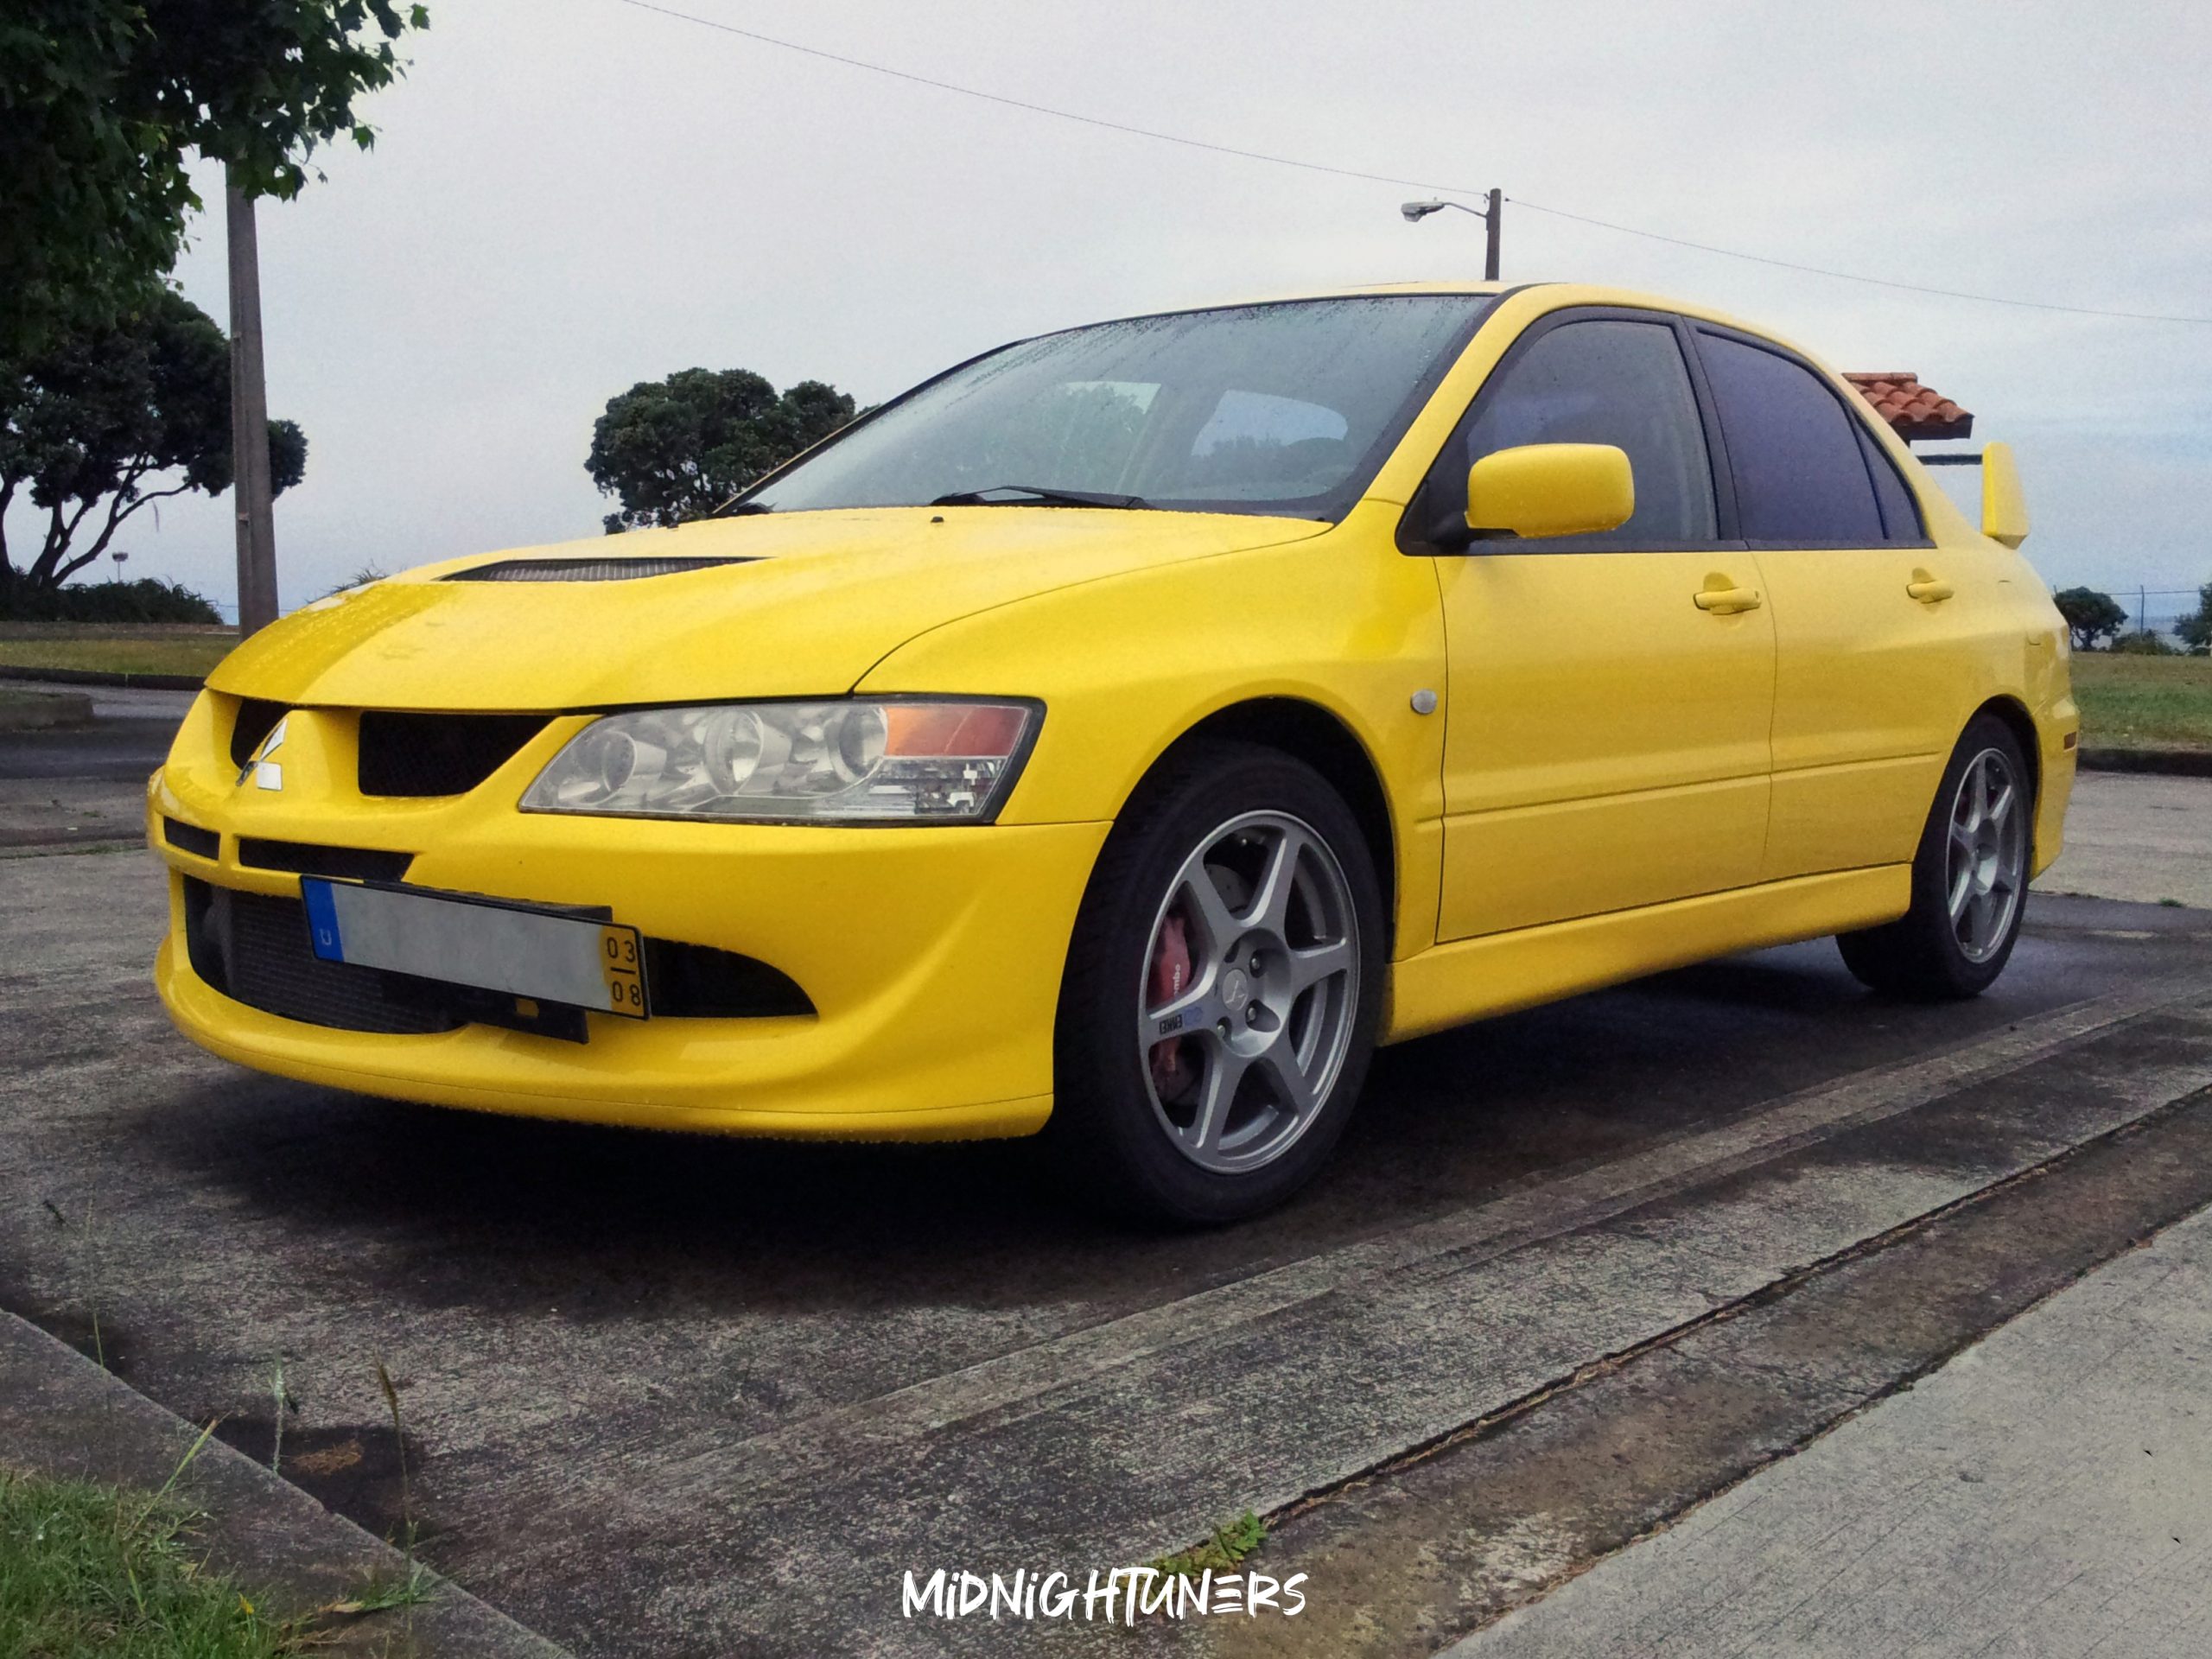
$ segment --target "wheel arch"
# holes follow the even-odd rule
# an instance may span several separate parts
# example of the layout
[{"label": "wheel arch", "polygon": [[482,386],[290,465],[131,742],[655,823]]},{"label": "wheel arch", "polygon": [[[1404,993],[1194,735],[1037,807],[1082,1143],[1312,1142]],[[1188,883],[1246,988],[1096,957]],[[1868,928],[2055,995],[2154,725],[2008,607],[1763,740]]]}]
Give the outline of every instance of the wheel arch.
[{"label": "wheel arch", "polygon": [[1382,777],[1366,746],[1338,715],[1318,703],[1296,696],[1274,696],[1244,700],[1215,710],[1185,730],[1154,761],[1145,774],[1147,779],[1192,742],[1211,740],[1239,741],[1274,749],[1313,766],[1341,796],[1359,825],[1382,887],[1388,950],[1395,950],[1400,880],[1396,837]]},{"label": "wheel arch", "polygon": [[1991,697],[1974,710],[1967,725],[1984,715],[1991,715],[2006,725],[2020,746],[2028,769],[2032,805],[2040,806],[2043,786],[2043,762],[2040,737],[2031,713],[2022,701],[2008,694]]}]

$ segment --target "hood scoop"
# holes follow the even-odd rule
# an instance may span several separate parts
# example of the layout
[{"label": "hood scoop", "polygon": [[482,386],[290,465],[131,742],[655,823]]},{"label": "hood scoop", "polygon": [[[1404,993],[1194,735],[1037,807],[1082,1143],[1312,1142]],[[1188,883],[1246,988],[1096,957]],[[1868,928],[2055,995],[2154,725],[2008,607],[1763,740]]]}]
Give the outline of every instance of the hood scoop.
[{"label": "hood scoop", "polygon": [[694,557],[513,559],[496,562],[454,572],[441,579],[447,582],[565,582],[624,581],[683,573],[756,561],[747,557]]}]

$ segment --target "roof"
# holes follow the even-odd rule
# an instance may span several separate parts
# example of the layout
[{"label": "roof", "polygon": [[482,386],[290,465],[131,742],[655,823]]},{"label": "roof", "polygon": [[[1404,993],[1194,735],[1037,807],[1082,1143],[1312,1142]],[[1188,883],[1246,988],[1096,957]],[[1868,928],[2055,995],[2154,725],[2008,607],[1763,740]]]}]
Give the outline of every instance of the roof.
[{"label": "roof", "polygon": [[1847,372],[1844,377],[1905,441],[1967,438],[1972,434],[1973,416],[1922,382],[1911,372]]}]

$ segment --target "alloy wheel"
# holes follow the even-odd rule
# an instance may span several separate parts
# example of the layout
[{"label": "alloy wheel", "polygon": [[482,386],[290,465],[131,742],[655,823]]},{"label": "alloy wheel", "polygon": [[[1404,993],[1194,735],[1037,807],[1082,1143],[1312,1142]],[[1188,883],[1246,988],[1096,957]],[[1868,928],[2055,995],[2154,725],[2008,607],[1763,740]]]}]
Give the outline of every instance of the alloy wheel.
[{"label": "alloy wheel", "polygon": [[1947,905],[1954,936],[1966,961],[1977,964],[1988,961],[2004,944],[2018,909],[2026,879],[2028,825],[2022,790],[2007,755],[1993,747],[1977,753],[1961,774],[1951,811],[1947,855]]},{"label": "alloy wheel", "polygon": [[1272,1163],[1300,1139],[1328,1099],[1352,1039],[1359,989],[1358,931],[1348,880],[1333,851],[1308,824],[1286,813],[1263,810],[1239,815],[1201,838],[1172,878],[1154,916],[1138,997],[1140,1061],[1151,1106],[1178,1149],[1193,1163],[1215,1173],[1242,1173]]}]

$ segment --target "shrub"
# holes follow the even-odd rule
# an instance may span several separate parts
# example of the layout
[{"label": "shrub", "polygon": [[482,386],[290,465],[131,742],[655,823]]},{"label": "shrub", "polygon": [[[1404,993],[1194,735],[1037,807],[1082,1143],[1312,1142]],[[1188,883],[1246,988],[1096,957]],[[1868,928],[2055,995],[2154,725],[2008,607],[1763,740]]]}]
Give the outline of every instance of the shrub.
[{"label": "shrub", "polygon": [[2149,629],[2139,629],[2118,634],[2113,639],[2109,649],[2117,653],[2147,656],[2169,656],[2179,654],[2174,646],[2160,634]]},{"label": "shrub", "polygon": [[0,583],[0,620],[106,624],[160,623],[219,625],[222,620],[213,605],[200,594],[177,584],[149,577],[133,581],[72,584],[35,588],[20,582]]}]

